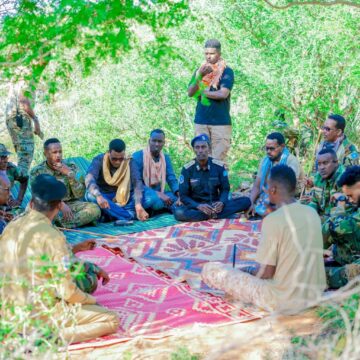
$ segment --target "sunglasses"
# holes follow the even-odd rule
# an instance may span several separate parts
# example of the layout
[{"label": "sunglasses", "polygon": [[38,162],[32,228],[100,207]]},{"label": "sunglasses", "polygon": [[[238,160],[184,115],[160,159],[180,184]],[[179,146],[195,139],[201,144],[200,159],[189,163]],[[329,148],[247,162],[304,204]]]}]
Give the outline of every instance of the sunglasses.
[{"label": "sunglasses", "polygon": [[327,132],[329,132],[333,130],[337,130],[338,129],[333,129],[326,126],[322,126],[321,129]]}]

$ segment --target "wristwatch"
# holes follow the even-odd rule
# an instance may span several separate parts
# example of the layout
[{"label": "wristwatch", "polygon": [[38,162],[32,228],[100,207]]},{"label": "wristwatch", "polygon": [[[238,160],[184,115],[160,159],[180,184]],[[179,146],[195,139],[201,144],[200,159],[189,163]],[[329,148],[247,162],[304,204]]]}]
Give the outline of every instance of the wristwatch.
[{"label": "wristwatch", "polygon": [[344,195],[339,196],[336,200],[336,202],[345,202],[347,199],[348,198]]}]

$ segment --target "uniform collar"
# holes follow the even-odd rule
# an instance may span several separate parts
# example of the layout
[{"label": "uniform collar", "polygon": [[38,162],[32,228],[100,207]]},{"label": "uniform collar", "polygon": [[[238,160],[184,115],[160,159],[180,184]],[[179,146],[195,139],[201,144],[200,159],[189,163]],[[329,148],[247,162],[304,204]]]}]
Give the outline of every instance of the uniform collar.
[{"label": "uniform collar", "polygon": [[45,221],[50,225],[52,225],[52,223],[48,217],[42,213],[37,211],[38,210],[30,209],[29,210],[29,215],[33,220],[38,221]]},{"label": "uniform collar", "polygon": [[207,166],[204,170],[200,165],[199,162],[195,159],[196,170],[199,171],[210,171],[210,158],[209,156]]}]

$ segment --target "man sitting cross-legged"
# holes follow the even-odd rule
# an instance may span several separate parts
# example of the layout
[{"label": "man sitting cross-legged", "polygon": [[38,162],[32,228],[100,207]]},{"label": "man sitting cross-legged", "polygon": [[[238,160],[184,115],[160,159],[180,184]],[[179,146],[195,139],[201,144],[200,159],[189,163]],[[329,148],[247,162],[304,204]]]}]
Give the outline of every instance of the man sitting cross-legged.
[{"label": "man sitting cross-legged", "polygon": [[[353,166],[347,168],[338,181],[337,185],[342,188],[343,194],[339,193],[333,194],[337,205],[331,209],[329,217],[323,226],[323,234],[326,247],[333,243],[333,253],[334,263],[326,264],[326,274],[329,287],[334,288],[338,288],[347,284],[349,280],[360,274],[360,166]],[[346,202],[348,201],[353,205],[350,209]]]},{"label": "man sitting cross-legged", "polygon": [[87,173],[85,180],[87,190],[86,199],[99,205],[103,212],[111,218],[118,220],[131,220],[136,218],[139,220],[144,221],[148,219],[148,214],[142,206],[143,192],[143,184],[137,167],[135,163],[131,158],[127,158],[125,152],[126,146],[123,140],[119,139],[114,139],[109,144],[109,149],[106,153],[97,155],[92,161]]},{"label": "man sitting cross-legged", "polygon": [[175,208],[174,213],[175,218],[179,221],[199,221],[217,218],[226,218],[235,213],[247,210],[251,204],[250,199],[246,197],[228,200],[230,188],[227,171],[221,161],[209,157],[210,145],[210,141],[207,135],[203,134],[194,138],[191,143],[196,155],[196,158],[184,166],[179,180],[180,198],[183,205]]},{"label": "man sitting cross-legged", "polygon": [[[144,206],[146,209],[151,208],[154,210],[160,210],[166,208],[170,210],[178,199],[179,193],[179,185],[173,169],[169,155],[163,153],[163,149],[165,142],[165,134],[163,130],[159,129],[156,129],[150,132],[150,138],[146,149],[135,152],[132,156],[133,160],[137,165],[144,184]],[[172,191],[165,192],[165,187],[167,183]]]},{"label": "man sitting cross-legged", "polygon": [[205,264],[202,271],[202,278],[209,286],[223,290],[243,302],[252,303],[261,308],[274,311],[294,313],[319,299],[326,286],[325,272],[323,258],[323,245],[320,219],[313,208],[297,203],[294,197],[296,186],[296,177],[294,171],[286,165],[279,165],[271,169],[267,189],[271,203],[276,204],[277,210],[267,216],[263,221],[260,244],[256,254],[256,260],[260,265],[260,269],[249,274],[229,267],[218,262]]},{"label": "man sitting cross-legged", "polygon": [[343,166],[339,164],[335,151],[330,149],[325,149],[320,151],[317,157],[317,161],[318,171],[315,176],[313,189],[311,189],[309,206],[313,207],[318,213],[321,218],[322,222],[324,222],[330,214],[330,210],[336,205],[333,195],[341,189],[337,184],[340,177],[345,170]]},{"label": "man sitting cross-legged", "polygon": [[30,173],[30,181],[31,183],[37,175],[46,174],[53,176],[65,184],[67,191],[65,196],[61,204],[61,213],[56,217],[55,222],[66,228],[76,228],[87,224],[96,222],[100,217],[101,213],[99,207],[83,200],[85,193],[85,183],[83,175],[74,162],[63,159],[62,150],[62,146],[59,140],[55,138],[50,138],[44,142],[44,153],[46,160],[32,169]]},{"label": "man sitting cross-legged", "polygon": [[[0,271],[2,306],[2,316],[13,308],[32,308],[31,319],[39,322],[43,321],[58,328],[64,340],[70,342],[81,342],[116,332],[119,325],[118,315],[96,304],[96,299],[78,288],[73,280],[69,262],[72,257],[63,234],[51,224],[56,217],[62,206],[61,201],[67,192],[66,186],[52,176],[44,174],[35,178],[32,184],[32,198],[27,212],[21,215],[9,224],[0,238],[0,252],[2,256],[2,265],[6,272]],[[107,281],[107,276],[101,272],[100,276]],[[19,329],[20,333],[25,329]]]},{"label": "man sitting cross-legged", "polygon": [[267,186],[267,180],[270,170],[275,166],[280,164],[289,166],[294,170],[297,180],[301,180],[303,174],[301,166],[297,158],[289,152],[285,144],[285,138],[281,133],[275,132],[267,135],[265,147],[266,155],[261,161],[255,182],[252,188],[250,197],[252,202],[252,206],[249,212],[251,216],[256,214],[263,217],[265,216],[274,210],[274,206],[269,201],[268,193],[265,190]]}]

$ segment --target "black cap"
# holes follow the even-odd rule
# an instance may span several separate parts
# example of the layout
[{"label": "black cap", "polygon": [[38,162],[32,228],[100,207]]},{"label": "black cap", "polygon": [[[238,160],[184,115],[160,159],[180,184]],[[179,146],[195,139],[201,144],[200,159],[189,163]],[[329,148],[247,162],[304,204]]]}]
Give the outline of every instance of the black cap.
[{"label": "black cap", "polygon": [[196,141],[206,141],[210,147],[210,140],[207,134],[200,134],[193,138],[191,142],[191,145],[193,148]]},{"label": "black cap", "polygon": [[62,182],[57,180],[54,176],[46,174],[42,174],[37,176],[34,180],[31,185],[31,190],[33,195],[40,199],[44,201],[54,201],[63,199],[67,191],[65,186]]}]

